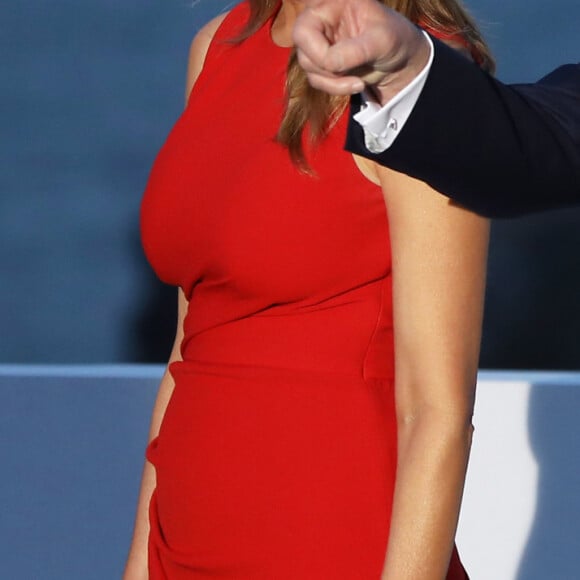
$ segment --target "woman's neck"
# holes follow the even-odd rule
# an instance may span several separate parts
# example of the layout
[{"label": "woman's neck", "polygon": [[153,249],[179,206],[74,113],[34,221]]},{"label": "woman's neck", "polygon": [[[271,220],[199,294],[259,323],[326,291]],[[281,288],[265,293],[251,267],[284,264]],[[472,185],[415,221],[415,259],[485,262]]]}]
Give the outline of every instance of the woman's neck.
[{"label": "woman's neck", "polygon": [[275,43],[280,46],[287,47],[293,45],[292,38],[292,32],[295,21],[298,15],[304,9],[304,4],[302,0],[283,0],[282,5],[272,25],[272,38]]}]

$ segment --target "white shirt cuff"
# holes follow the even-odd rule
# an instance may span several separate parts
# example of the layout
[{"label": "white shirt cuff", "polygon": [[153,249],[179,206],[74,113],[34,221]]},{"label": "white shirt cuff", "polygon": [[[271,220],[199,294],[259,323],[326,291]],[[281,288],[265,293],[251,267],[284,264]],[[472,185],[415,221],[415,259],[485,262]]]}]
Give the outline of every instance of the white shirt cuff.
[{"label": "white shirt cuff", "polygon": [[352,116],[355,120],[363,127],[366,148],[372,153],[381,153],[391,146],[404,126],[420,96],[427,79],[434,57],[434,48],[433,43],[428,34],[422,31],[429,43],[430,49],[430,56],[426,65],[413,81],[383,106],[372,99],[371,95],[364,90],[361,95],[363,103],[361,111]]}]

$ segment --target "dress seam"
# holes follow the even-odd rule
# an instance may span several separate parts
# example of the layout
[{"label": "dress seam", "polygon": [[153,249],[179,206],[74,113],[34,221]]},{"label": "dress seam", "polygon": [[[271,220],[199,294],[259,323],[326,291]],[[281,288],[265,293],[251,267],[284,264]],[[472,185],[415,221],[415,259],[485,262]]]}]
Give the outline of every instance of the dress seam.
[{"label": "dress seam", "polygon": [[363,380],[368,381],[367,370],[367,363],[372,345],[373,345],[376,337],[379,330],[384,310],[385,295],[384,286],[388,278],[386,275],[382,281],[380,287],[380,301],[376,321],[367,346],[365,350],[365,354],[362,365],[362,374]]}]

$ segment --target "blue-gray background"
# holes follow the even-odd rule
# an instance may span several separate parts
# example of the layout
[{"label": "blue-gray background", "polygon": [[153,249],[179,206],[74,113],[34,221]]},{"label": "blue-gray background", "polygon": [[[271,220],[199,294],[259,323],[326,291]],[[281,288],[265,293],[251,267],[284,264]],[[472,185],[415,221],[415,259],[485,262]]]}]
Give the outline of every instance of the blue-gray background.
[{"label": "blue-gray background", "polygon": [[[0,34],[2,102],[0,109],[0,362],[40,362],[81,363],[162,360],[167,354],[173,324],[174,291],[158,284],[143,259],[138,240],[138,208],[150,165],[183,104],[183,81],[189,42],[201,24],[230,4],[225,0],[122,0],[34,0],[5,3],[0,7]],[[495,224],[491,256],[487,312],[482,362],[485,367],[580,368],[580,209]],[[579,60],[580,5],[577,0],[558,0],[549,3],[536,0],[471,0],[470,7],[480,21],[499,62],[499,77],[507,81],[532,81],[560,63]]]}]

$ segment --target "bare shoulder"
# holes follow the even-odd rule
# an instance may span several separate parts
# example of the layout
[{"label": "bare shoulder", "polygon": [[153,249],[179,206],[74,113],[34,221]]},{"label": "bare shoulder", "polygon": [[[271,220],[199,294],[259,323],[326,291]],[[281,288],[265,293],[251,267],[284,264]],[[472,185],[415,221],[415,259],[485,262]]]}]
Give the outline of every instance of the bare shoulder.
[{"label": "bare shoulder", "polygon": [[211,42],[216,32],[229,12],[225,12],[216,17],[204,25],[198,32],[193,39],[190,46],[186,82],[186,98],[187,98],[200,73],[203,68],[204,62]]}]

